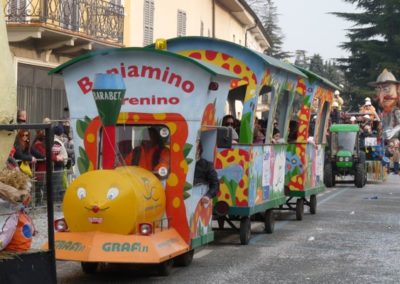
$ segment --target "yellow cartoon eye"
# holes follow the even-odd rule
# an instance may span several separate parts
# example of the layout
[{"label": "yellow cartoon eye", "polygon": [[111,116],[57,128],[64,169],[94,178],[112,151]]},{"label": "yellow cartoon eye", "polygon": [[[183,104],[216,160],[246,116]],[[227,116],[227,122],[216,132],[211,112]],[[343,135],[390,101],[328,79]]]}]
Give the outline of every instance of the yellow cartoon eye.
[{"label": "yellow cartoon eye", "polygon": [[115,187],[111,187],[108,192],[107,195],[107,199],[112,200],[116,198],[119,194],[119,189]]},{"label": "yellow cartoon eye", "polygon": [[77,195],[80,200],[84,199],[86,196],[86,192],[85,188],[81,187],[80,186],[77,190]]}]

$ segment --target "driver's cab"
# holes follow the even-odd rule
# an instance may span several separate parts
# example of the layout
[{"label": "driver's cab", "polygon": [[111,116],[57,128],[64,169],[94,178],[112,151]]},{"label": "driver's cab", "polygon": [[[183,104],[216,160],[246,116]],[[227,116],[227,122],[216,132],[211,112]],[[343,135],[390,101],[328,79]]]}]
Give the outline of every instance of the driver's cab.
[{"label": "driver's cab", "polygon": [[[331,154],[332,158],[336,158],[336,162],[353,162],[353,157],[357,158],[359,151],[358,135],[360,130],[358,125],[350,124],[334,124],[330,126],[331,140]],[[345,166],[345,164],[342,165]]]},{"label": "driver's cab", "polygon": [[163,125],[153,125],[149,124],[139,125],[132,125],[122,124],[116,126],[116,152],[117,156],[116,161],[116,166],[139,166],[152,172],[159,178],[164,179],[168,176],[170,168],[170,132],[167,126]]}]

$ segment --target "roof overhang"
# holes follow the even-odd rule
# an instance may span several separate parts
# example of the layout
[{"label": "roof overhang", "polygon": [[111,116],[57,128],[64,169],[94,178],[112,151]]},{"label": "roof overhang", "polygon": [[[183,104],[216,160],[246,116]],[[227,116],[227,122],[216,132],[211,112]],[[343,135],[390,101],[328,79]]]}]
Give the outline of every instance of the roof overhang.
[{"label": "roof overhang", "polygon": [[7,33],[10,44],[28,42],[33,42],[37,51],[42,52],[50,51],[56,54],[63,55],[76,56],[83,52],[100,49],[115,47],[122,47],[122,45],[118,43],[114,43],[110,41],[104,41],[89,37],[84,37],[81,33],[77,33],[63,29],[64,30],[49,27],[43,24],[7,24]]},{"label": "roof overhang", "polygon": [[216,0],[216,2],[226,9],[241,25],[245,26],[248,30],[254,37],[259,43],[262,48],[266,49],[270,47],[270,41],[271,41],[258,17],[250,7],[244,0]]}]

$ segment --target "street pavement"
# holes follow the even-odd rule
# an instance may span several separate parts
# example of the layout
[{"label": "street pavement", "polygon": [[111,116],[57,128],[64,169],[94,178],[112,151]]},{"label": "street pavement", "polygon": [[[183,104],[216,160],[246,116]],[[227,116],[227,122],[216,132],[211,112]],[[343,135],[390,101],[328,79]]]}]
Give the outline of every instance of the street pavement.
[{"label": "street pavement", "polygon": [[[245,246],[240,245],[237,232],[226,230],[216,232],[216,240],[196,252],[193,262],[189,267],[173,268],[171,275],[167,277],[158,277],[154,268],[134,267],[130,265],[108,265],[95,275],[84,275],[78,262],[57,262],[57,277],[59,283],[269,283],[400,283],[400,247],[399,243],[400,229],[400,176],[390,175],[385,183],[368,184],[363,188],[357,188],[352,184],[340,184],[318,195],[317,215],[309,215],[307,207],[303,221],[296,221],[293,212],[278,213],[274,233],[270,235],[263,233],[264,224],[256,222],[252,224],[252,237],[249,245]],[[44,218],[37,214],[36,218]],[[40,238],[46,237],[45,232]]]}]

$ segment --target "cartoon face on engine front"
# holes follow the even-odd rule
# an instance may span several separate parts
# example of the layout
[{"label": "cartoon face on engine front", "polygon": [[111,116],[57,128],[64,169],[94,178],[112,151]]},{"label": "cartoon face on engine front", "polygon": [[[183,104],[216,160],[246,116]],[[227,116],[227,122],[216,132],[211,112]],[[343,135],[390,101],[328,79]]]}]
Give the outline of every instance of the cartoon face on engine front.
[{"label": "cartoon face on engine front", "polygon": [[120,167],[113,170],[98,170],[87,172],[76,179],[68,188],[65,195],[63,204],[64,208],[64,217],[71,232],[78,232],[99,231],[120,234],[128,234],[135,233],[139,223],[157,223],[162,217],[165,211],[165,192],[161,182],[151,172],[139,167],[131,166],[126,167]]},{"label": "cartoon face on engine front", "polygon": [[86,173],[75,180],[69,187],[65,195],[63,204],[64,208],[64,215],[70,231],[80,232],[91,231],[98,231],[123,234],[128,234],[132,232],[136,223],[137,208],[136,204],[136,196],[127,178],[115,171],[111,170],[100,170]]}]

